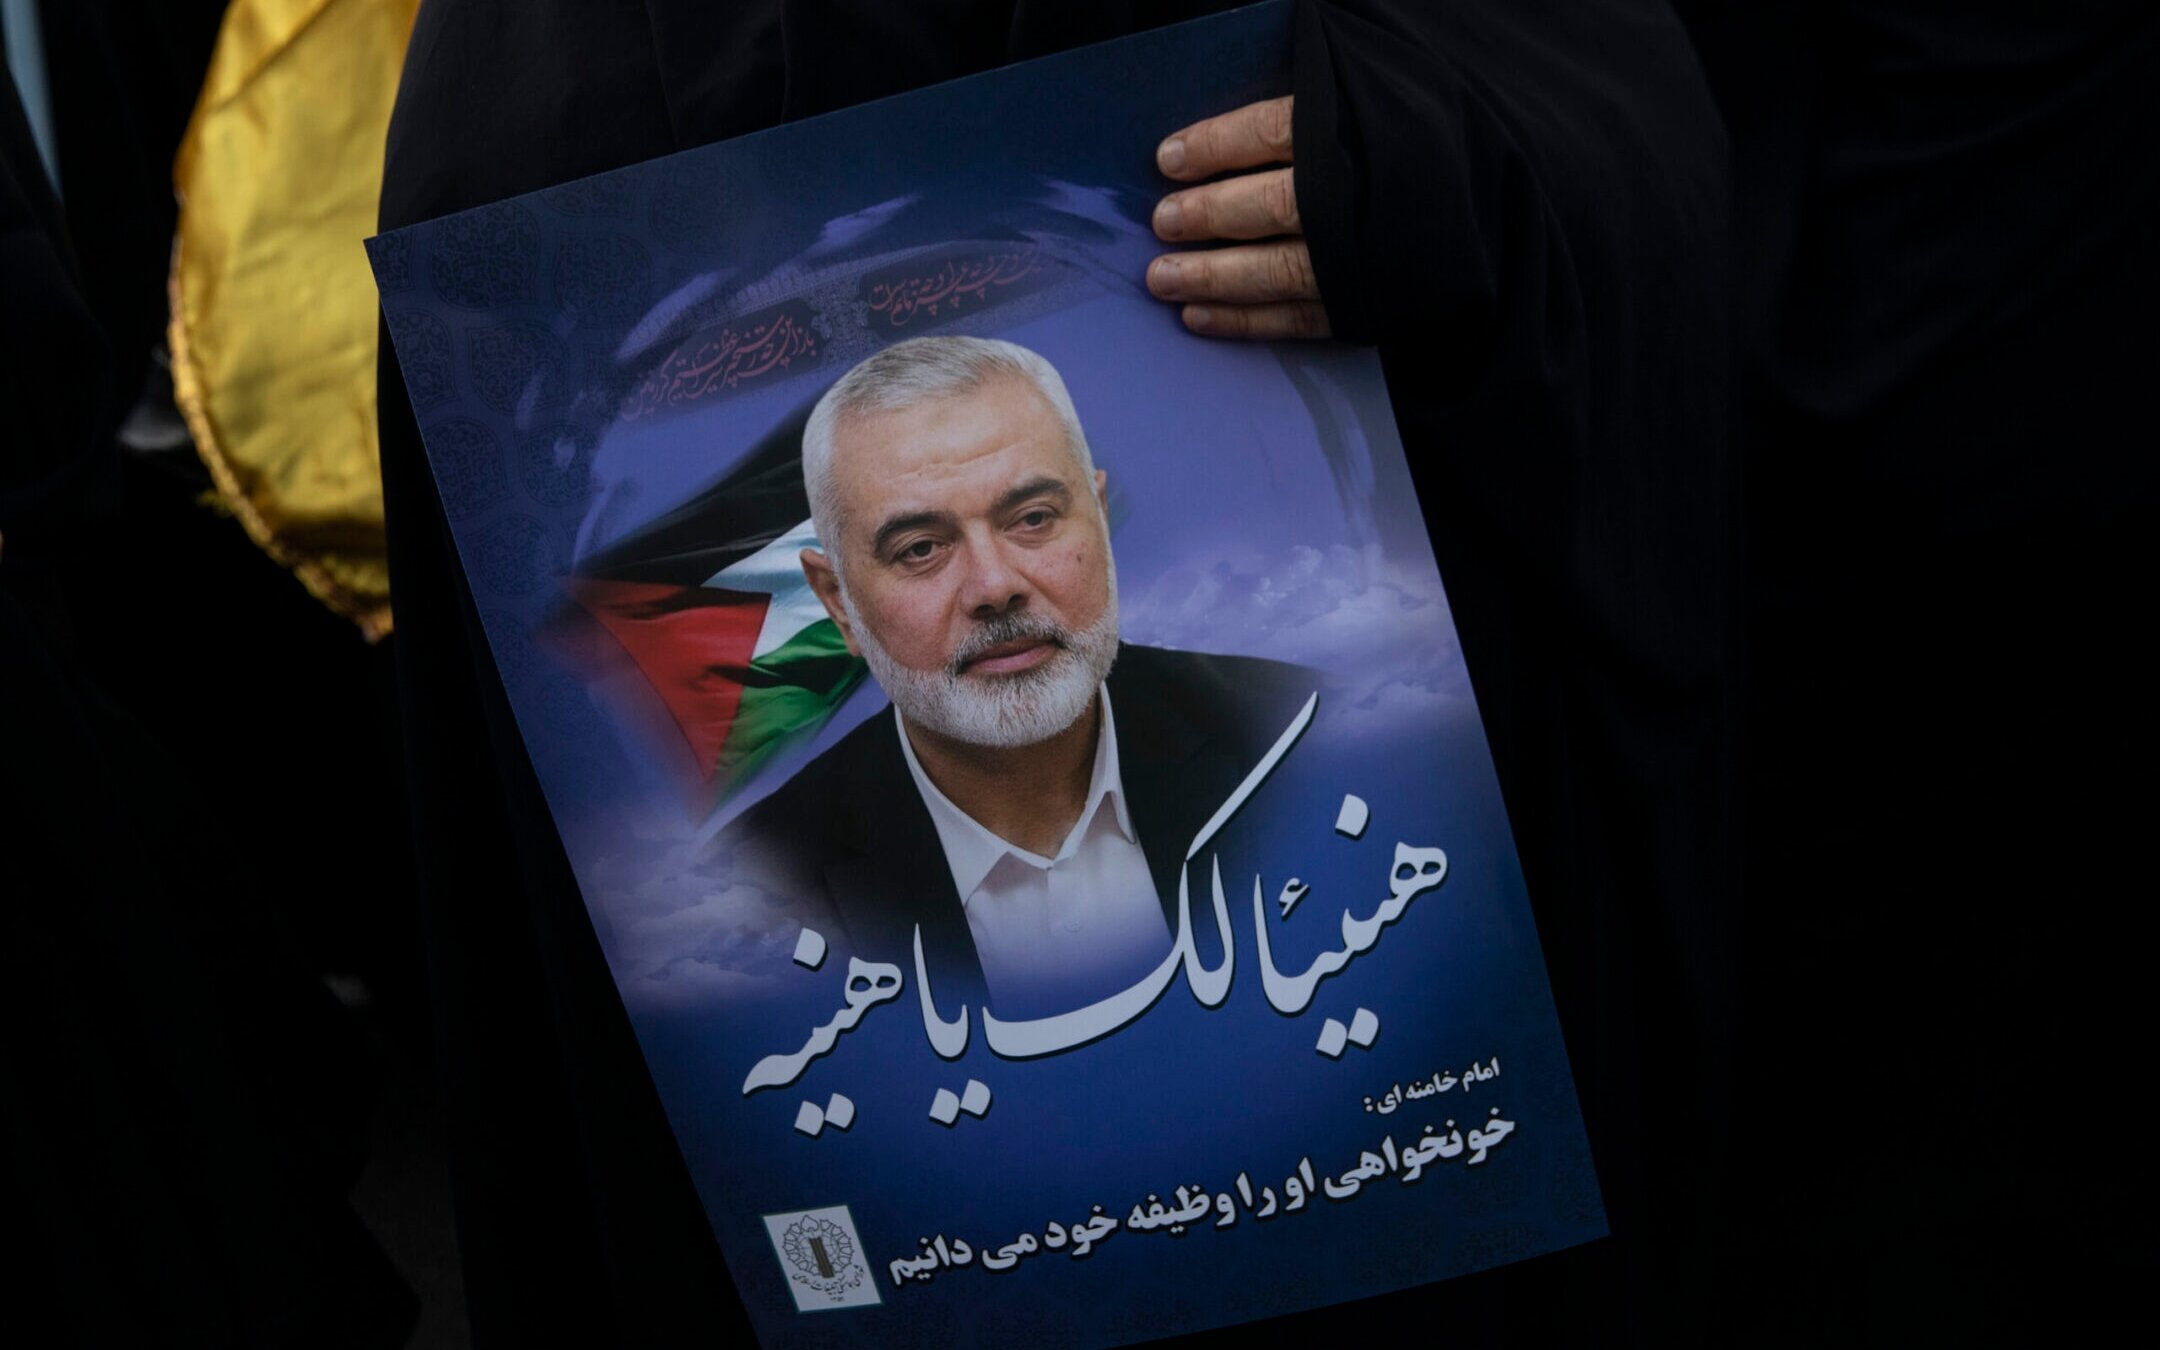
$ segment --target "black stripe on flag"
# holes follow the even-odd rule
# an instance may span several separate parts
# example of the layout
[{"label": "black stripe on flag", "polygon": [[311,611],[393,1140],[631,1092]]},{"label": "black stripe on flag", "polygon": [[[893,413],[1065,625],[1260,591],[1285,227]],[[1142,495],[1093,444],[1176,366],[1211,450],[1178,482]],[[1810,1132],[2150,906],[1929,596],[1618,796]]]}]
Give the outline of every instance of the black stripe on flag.
[{"label": "black stripe on flag", "polygon": [[[578,564],[576,574],[593,579],[698,585],[729,565],[758,551],[805,520],[810,514],[800,466],[801,436],[810,409],[807,404],[768,433],[732,472],[674,510]],[[677,426],[695,425],[687,418]]]}]

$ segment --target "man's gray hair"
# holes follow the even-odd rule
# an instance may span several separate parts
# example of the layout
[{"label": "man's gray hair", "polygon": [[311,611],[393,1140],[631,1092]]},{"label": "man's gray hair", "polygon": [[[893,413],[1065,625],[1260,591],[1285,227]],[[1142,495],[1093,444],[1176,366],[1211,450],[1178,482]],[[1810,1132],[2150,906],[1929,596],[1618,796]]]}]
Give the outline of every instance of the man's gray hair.
[{"label": "man's gray hair", "polygon": [[1064,425],[1068,447],[1089,479],[1095,466],[1072,399],[1056,369],[1037,352],[1007,341],[961,336],[935,336],[911,339],[889,346],[856,365],[827,391],[813,409],[802,437],[802,471],[815,527],[827,555],[840,567],[834,438],[840,423],[852,417],[901,410],[922,402],[969,392],[1001,374],[1024,377],[1040,392]]}]

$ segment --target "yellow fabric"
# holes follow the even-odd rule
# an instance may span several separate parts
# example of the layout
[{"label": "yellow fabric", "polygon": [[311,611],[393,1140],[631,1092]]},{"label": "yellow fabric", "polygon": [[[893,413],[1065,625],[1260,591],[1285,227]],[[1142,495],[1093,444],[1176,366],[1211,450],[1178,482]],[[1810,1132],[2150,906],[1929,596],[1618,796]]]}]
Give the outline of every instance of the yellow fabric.
[{"label": "yellow fabric", "polygon": [[374,232],[385,132],[418,0],[233,0],[174,170],[181,206],[171,278],[171,343],[177,400],[225,503],[262,547],[334,610],[354,620],[372,641],[388,631],[391,623],[375,414],[377,297],[361,241]]}]

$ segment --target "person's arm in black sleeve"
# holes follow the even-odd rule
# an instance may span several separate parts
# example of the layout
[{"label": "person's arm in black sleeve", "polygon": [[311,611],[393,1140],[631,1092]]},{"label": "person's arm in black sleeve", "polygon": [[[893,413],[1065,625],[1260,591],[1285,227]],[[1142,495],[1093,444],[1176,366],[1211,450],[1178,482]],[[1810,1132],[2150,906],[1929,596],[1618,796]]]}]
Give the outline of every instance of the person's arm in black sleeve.
[{"label": "person's arm in black sleeve", "polygon": [[1417,3],[1412,0],[1302,0],[1296,20],[1294,70],[1297,197],[1322,295],[1336,335],[1359,343],[1434,337],[1473,359],[1491,337],[1498,310],[1532,290],[1557,291],[1599,259],[1623,258],[1631,243],[1655,248],[1673,227],[1701,230],[1721,208],[1724,144],[1686,36],[1661,3],[1603,0],[1563,6]]},{"label": "person's arm in black sleeve", "polygon": [[1717,1181],[1729,1125],[1740,828],[1734,801],[1738,474],[1731,425],[1728,157],[1722,128],[1686,35],[1662,4],[1620,0],[1544,5],[1468,0],[1301,0],[1295,28],[1293,158],[1297,204],[1319,296],[1336,336],[1377,345],[1505,793],[1615,1238],[1599,1253],[1572,1254],[1559,1336],[1690,1335],[1718,1325]]}]

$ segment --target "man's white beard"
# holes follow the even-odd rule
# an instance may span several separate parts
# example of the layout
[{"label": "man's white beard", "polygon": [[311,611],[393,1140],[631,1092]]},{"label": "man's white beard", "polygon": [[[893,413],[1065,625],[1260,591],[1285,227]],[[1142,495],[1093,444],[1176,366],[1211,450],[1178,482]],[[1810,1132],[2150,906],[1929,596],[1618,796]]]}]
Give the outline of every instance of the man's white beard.
[{"label": "man's white beard", "polygon": [[[1109,578],[1109,597],[1100,618],[1078,633],[1023,610],[985,621],[967,638],[943,671],[921,671],[900,665],[863,622],[843,584],[841,594],[858,646],[877,681],[908,721],[963,743],[994,748],[1016,748],[1042,743],[1066,730],[1085,715],[1114,661],[1120,639],[1114,570]],[[968,661],[998,644],[1031,638],[1053,642],[1059,649],[1039,665],[1014,675],[971,678],[959,672]]]}]

